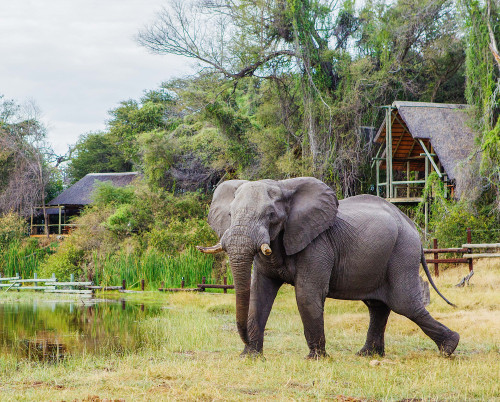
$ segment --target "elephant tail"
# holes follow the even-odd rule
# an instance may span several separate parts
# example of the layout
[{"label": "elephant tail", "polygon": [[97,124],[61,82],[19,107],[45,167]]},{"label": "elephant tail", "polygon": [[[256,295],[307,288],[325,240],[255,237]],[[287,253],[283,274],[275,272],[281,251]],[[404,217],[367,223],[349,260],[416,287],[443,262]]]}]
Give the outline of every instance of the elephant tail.
[{"label": "elephant tail", "polygon": [[452,303],[444,297],[438,289],[434,282],[432,278],[425,259],[423,248],[421,250],[421,263],[423,267],[427,277],[430,283],[434,289],[443,300],[450,305],[454,307],[458,307],[456,305]]}]

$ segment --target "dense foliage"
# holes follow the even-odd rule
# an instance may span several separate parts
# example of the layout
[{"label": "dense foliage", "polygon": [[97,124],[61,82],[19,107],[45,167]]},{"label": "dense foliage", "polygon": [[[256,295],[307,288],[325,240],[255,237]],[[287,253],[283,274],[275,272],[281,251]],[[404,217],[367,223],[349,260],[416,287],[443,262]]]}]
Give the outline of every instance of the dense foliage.
[{"label": "dense foliage", "polygon": [[[497,49],[500,7],[497,0],[368,0],[363,2],[314,0],[234,0],[169,2],[137,36],[140,44],[161,55],[176,54],[195,60],[200,65],[199,74],[166,82],[156,89],[147,91],[139,100],[127,99],[110,111],[105,132],[83,134],[71,151],[66,173],[71,183],[92,172],[141,171],[145,180],[136,188],[118,189],[100,187],[95,203],[76,221],[80,226],[43,267],[44,272],[109,279],[111,266],[136,264],[137,270],[152,261],[178,255],[190,256],[190,245],[216,240],[205,222],[207,202],[214,187],[222,180],[234,178],[251,179],[315,176],[330,184],[340,198],[374,191],[370,161],[374,150],[373,135],[385,116],[379,107],[400,100],[469,104],[475,107],[476,119],[470,122],[478,132],[477,148],[466,164],[467,184],[460,202],[445,200],[434,187],[427,190],[432,199],[430,231],[448,244],[460,244],[464,225],[469,225],[489,239],[497,235],[500,152],[499,98],[500,59]],[[45,155],[40,166],[43,178],[33,199],[40,200],[43,194],[53,194],[61,178],[46,180],[52,165]],[[13,177],[12,153],[0,151],[0,195],[9,194],[8,178]],[[27,123],[26,118],[13,125],[12,104],[4,102],[0,112],[0,138]],[[408,212],[422,225],[422,205]]]},{"label": "dense foliage", "polygon": [[200,283],[202,276],[207,276],[209,280],[217,280],[221,274],[226,273],[219,260],[212,274],[213,259],[193,250],[196,244],[208,244],[217,240],[206,222],[206,202],[203,197],[193,193],[177,196],[169,192],[159,190],[151,191],[145,184],[129,187],[117,188],[104,181],[95,191],[95,200],[75,222],[77,229],[59,247],[57,253],[50,256],[42,266],[40,271],[42,276],[49,276],[55,273],[58,278],[68,278],[72,273],[77,278],[94,280],[100,282],[117,285],[124,279],[131,285],[135,285],[142,279],[147,279],[149,285],[159,286],[161,281],[178,286],[182,276],[189,284]]}]

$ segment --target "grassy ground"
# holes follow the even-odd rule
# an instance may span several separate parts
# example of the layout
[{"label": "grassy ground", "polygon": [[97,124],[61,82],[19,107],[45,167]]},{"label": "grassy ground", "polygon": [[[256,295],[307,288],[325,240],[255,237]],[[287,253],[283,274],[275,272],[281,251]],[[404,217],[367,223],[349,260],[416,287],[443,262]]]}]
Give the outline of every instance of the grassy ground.
[{"label": "grassy ground", "polygon": [[[148,346],[142,350],[124,355],[74,356],[59,364],[43,364],[6,358],[0,359],[0,400],[81,400],[92,401],[121,399],[129,401],[144,400],[270,400],[306,400],[311,399],[348,401],[367,400],[500,400],[500,261],[484,260],[478,264],[470,287],[458,288],[452,286],[468,273],[466,267],[454,268],[444,272],[436,282],[444,294],[458,305],[457,309],[448,306],[431,290],[430,314],[461,334],[461,341],[453,358],[441,357],[432,341],[414,324],[405,318],[391,313],[386,334],[386,356],[373,358],[355,356],[355,352],[363,345],[368,322],[367,310],[361,302],[327,300],[325,318],[328,358],[317,361],[304,360],[307,350],[292,288],[287,286],[281,290],[267,325],[265,343],[265,359],[252,360],[238,358],[243,347],[236,330],[234,314],[234,294],[168,294],[149,293],[148,298],[161,301],[166,307],[163,315],[142,321],[142,329],[149,339]],[[134,293],[131,298],[145,297]]]}]

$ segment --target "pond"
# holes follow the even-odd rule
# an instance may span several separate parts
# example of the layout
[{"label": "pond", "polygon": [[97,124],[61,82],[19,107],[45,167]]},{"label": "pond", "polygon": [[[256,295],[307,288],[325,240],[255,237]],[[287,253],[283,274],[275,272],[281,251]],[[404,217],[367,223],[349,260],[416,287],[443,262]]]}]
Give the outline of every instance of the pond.
[{"label": "pond", "polygon": [[153,303],[144,304],[124,300],[83,299],[78,301],[32,300],[0,303],[0,353],[4,356],[10,354],[23,358],[39,361],[56,362],[68,356],[87,353],[96,353],[101,354],[109,352],[118,354],[139,349],[146,342],[139,329],[140,321],[146,317],[158,316],[164,307]]}]

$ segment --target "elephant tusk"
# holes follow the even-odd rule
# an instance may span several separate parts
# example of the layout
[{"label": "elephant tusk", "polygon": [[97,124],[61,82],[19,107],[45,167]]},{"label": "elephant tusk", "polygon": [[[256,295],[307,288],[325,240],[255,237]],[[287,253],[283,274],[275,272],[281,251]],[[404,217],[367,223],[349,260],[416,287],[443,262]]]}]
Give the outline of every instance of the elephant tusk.
[{"label": "elephant tusk", "polygon": [[213,254],[218,253],[223,251],[221,243],[217,243],[216,245],[209,247],[196,246],[197,249],[202,252],[208,254]]},{"label": "elephant tusk", "polygon": [[271,255],[272,251],[269,245],[265,243],[261,245],[261,250],[263,254],[267,256]]}]

